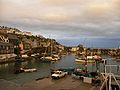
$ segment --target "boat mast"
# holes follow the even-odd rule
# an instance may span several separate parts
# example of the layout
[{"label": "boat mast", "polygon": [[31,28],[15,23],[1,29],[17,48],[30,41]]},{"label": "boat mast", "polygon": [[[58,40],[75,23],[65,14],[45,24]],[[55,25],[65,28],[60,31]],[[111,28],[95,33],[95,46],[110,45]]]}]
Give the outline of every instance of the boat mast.
[{"label": "boat mast", "polygon": [[50,56],[52,56],[52,40],[49,35],[50,41]]},{"label": "boat mast", "polygon": [[85,68],[87,74],[87,48],[85,51]]},{"label": "boat mast", "polygon": [[[87,46],[86,44],[85,53],[85,70],[87,74]],[[84,42],[84,44],[86,40],[85,38]]]},{"label": "boat mast", "polygon": [[51,50],[50,54],[52,57],[52,39],[50,39]]}]

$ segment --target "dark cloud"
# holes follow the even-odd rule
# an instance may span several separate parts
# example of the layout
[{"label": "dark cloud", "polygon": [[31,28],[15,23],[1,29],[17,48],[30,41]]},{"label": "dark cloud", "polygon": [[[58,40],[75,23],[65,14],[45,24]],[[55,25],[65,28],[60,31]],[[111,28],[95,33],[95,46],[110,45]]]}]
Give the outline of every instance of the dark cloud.
[{"label": "dark cloud", "polygon": [[[80,38],[84,37],[93,38],[99,38],[97,37],[104,38],[120,38],[120,1],[118,0],[110,0],[106,1],[102,0],[100,1],[96,0],[90,1],[92,0],[71,0],[73,1],[65,0],[60,1],[52,0],[34,0],[36,1],[30,0],[6,0],[2,0],[2,6],[0,3],[0,5],[3,9],[2,8],[2,13],[0,19],[0,25],[10,26],[15,27],[23,31],[30,31],[35,34],[41,34],[44,36],[49,37],[51,34],[51,37],[58,39],[63,38],[69,38],[67,39],[74,38]],[[55,5],[56,3],[60,6]]]}]

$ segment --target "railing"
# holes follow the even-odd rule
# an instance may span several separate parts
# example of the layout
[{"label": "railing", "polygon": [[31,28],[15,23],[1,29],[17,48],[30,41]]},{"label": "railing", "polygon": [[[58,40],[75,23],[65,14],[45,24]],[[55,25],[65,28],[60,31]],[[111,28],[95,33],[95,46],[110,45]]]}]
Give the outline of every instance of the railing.
[{"label": "railing", "polygon": [[[116,77],[120,77],[120,75],[114,75],[111,71],[112,67],[115,67],[120,68],[120,65],[105,65],[105,73],[101,73],[104,79],[104,81],[101,87],[100,86],[100,90],[102,90],[106,82],[106,90],[113,90],[111,89],[111,85],[112,79],[110,78],[114,77],[113,78],[120,89],[120,85],[116,79]],[[109,68],[109,70],[106,69]],[[107,88],[107,86],[108,86],[108,87]]]}]

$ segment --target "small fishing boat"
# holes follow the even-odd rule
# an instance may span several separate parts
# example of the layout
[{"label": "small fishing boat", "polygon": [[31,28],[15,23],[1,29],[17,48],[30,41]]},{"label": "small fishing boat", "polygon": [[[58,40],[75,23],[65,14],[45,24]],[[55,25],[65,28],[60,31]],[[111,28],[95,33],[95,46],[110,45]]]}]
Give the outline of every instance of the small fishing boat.
[{"label": "small fishing boat", "polygon": [[89,75],[88,71],[80,69],[76,69],[72,74],[73,79],[74,78],[83,79],[84,76],[89,76]]},{"label": "small fishing boat", "polygon": [[53,54],[52,57],[53,59],[51,60],[56,60],[54,61],[60,60],[60,56],[56,54]]},{"label": "small fishing boat", "polygon": [[51,62],[52,61],[52,57],[50,56],[44,56],[40,58],[42,62]]},{"label": "small fishing boat", "polygon": [[40,58],[42,62],[47,62],[56,61],[60,60],[60,59],[59,55],[55,54],[53,54],[53,50],[52,39],[49,40],[51,40],[50,43],[50,55],[47,55],[47,48],[46,46],[45,52],[43,56],[43,57]]},{"label": "small fishing boat", "polygon": [[16,69],[15,72],[15,74],[26,72],[36,72],[38,70],[35,68],[19,68],[21,69]]},{"label": "small fishing boat", "polygon": [[95,60],[93,59],[88,59],[80,58],[76,58],[75,61],[77,63],[95,63]]},{"label": "small fishing boat", "polygon": [[100,83],[100,80],[98,78],[98,73],[96,72],[89,72],[85,70],[79,69],[78,69],[72,73],[72,77],[77,79],[81,79],[84,83],[88,83],[95,84]]},{"label": "small fishing boat", "polygon": [[53,55],[51,56],[44,56],[40,58],[42,62],[47,62],[56,61],[60,60],[60,57],[57,55]]},{"label": "small fishing boat", "polygon": [[81,57],[75,59],[75,62],[80,63],[95,63],[97,61],[101,61],[102,59],[100,56],[96,55],[93,56]]},{"label": "small fishing boat", "polygon": [[21,70],[23,70],[25,72],[36,72],[38,70],[35,68],[21,68]]}]

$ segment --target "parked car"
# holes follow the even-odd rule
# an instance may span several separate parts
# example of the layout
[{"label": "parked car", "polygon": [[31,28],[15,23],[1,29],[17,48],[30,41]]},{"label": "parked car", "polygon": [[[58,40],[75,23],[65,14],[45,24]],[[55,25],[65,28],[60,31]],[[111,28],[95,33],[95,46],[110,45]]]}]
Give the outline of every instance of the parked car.
[{"label": "parked car", "polygon": [[58,79],[63,77],[68,74],[68,72],[60,71],[56,71],[50,76],[54,79]]},{"label": "parked car", "polygon": [[25,72],[36,72],[38,70],[35,68],[18,68],[20,69],[16,69],[14,73],[17,74]]}]

